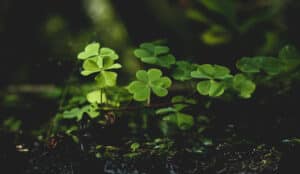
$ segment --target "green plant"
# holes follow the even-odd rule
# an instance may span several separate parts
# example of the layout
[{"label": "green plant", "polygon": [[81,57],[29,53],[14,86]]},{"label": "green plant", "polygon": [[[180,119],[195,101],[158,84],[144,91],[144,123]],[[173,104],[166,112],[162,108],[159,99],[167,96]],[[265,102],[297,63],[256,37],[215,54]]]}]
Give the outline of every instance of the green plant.
[{"label": "green plant", "polygon": [[[95,82],[92,88],[97,90],[87,90],[85,100],[80,97],[74,100],[76,104],[64,111],[62,115],[63,119],[72,119],[81,120],[84,114],[89,115],[91,119],[97,118],[102,111],[142,110],[143,128],[147,128],[147,119],[149,113],[155,110],[155,114],[161,116],[160,123],[160,127],[162,132],[167,136],[169,131],[174,131],[174,126],[183,131],[190,130],[197,125],[196,131],[200,134],[206,129],[206,125],[207,117],[200,114],[191,114],[190,109],[195,105],[200,105],[199,95],[193,95],[193,91],[197,91],[200,96],[207,96],[214,99],[223,97],[228,99],[232,99],[237,95],[243,99],[251,98],[255,90],[257,85],[272,84],[271,80],[279,81],[286,85],[287,79],[289,83],[295,78],[300,78],[296,73],[300,64],[299,54],[295,48],[291,46],[284,47],[279,53],[278,58],[261,56],[251,57],[244,57],[237,61],[236,66],[238,70],[236,74],[232,74],[229,68],[219,65],[204,64],[200,65],[188,61],[176,60],[174,56],[169,52],[169,48],[156,43],[147,43],[141,44],[139,48],[134,51],[135,55],[140,58],[142,62],[161,66],[169,69],[164,72],[174,78],[173,82],[168,76],[164,76],[162,70],[155,68],[151,68],[147,70],[138,70],[136,73],[136,80],[132,81],[125,87],[116,86],[117,73],[112,70],[121,68],[121,64],[115,63],[119,56],[110,48],[100,48],[100,43],[93,43],[86,46],[85,50],[78,54],[78,59],[83,60],[83,69],[80,73],[84,76],[95,74]],[[179,96],[171,94],[171,101],[162,103],[151,103],[152,94],[158,97],[166,97],[169,93],[169,89],[181,83],[189,84],[184,87],[192,87],[196,90],[191,90],[192,97]],[[147,106],[137,107],[127,106],[124,102],[125,100],[129,104],[132,99],[138,102],[146,102]],[[140,147],[138,143],[133,143],[130,147],[132,152],[129,156],[135,156]],[[143,111],[144,107],[148,107],[151,111]]]},{"label": "green plant", "polygon": [[171,86],[172,82],[168,77],[162,76],[162,72],[158,69],[150,69],[147,71],[143,70],[139,70],[136,74],[136,76],[137,80],[130,83],[128,87],[129,92],[133,94],[133,98],[138,101],[146,101],[147,99],[147,103],[149,106],[151,98],[151,94],[152,92],[156,95],[160,97],[164,97],[168,94],[168,90],[167,89]]},{"label": "green plant", "polygon": [[178,128],[182,130],[186,130],[190,128],[194,125],[194,117],[191,115],[184,113],[183,110],[184,109],[190,105],[192,104],[196,104],[196,102],[195,100],[186,98],[182,96],[177,96],[173,97],[171,101],[172,101],[173,105],[172,107],[163,108],[156,110],[156,114],[159,115],[163,115],[163,121],[166,121],[172,124],[175,124]]},{"label": "green plant", "polygon": [[122,67],[119,63],[117,63],[113,62],[119,58],[115,51],[109,48],[101,48],[100,50],[100,44],[98,43],[93,43],[88,45],[87,45],[84,51],[78,54],[78,59],[83,60],[84,60],[82,67],[83,67],[83,71],[81,73],[83,76],[87,76],[96,73],[98,73],[95,79],[98,84],[100,88],[115,86],[117,77],[117,73],[109,71],[109,70],[118,69]]},{"label": "green plant", "polygon": [[150,64],[158,65],[162,67],[170,68],[172,64],[175,64],[175,57],[171,54],[169,53],[170,49],[168,47],[160,45],[153,43],[144,43],[140,45],[140,48],[139,48],[134,51],[134,55],[139,58],[142,62]]},{"label": "green plant", "polygon": [[232,85],[233,89],[234,89],[239,92],[239,96],[243,98],[250,98],[253,92],[255,91],[256,87],[255,83],[245,76],[246,75],[240,74],[236,74],[233,79],[232,81]]},{"label": "green plant", "polygon": [[83,51],[78,54],[78,59],[83,61],[81,75],[86,76],[93,75],[91,74],[96,74],[95,79],[97,90],[92,91],[86,94],[86,99],[90,104],[86,105],[82,107],[75,107],[69,110],[63,111],[63,119],[71,119],[76,118],[77,121],[81,120],[84,114],[88,114],[92,118],[99,117],[99,108],[98,104],[109,103],[113,105],[118,105],[118,102],[110,102],[107,98],[105,91],[106,88],[113,87],[116,85],[117,77],[117,73],[111,71],[123,67],[118,63],[114,63],[119,57],[114,50],[105,47],[101,48],[99,43],[93,42],[95,43],[88,44]]},{"label": "green plant", "polygon": [[136,150],[140,148],[140,144],[138,143],[133,143],[133,145],[132,143],[130,147],[132,151],[133,152],[138,151]]},{"label": "green plant", "polygon": [[63,118],[66,119],[72,119],[76,118],[77,121],[80,121],[85,113],[89,115],[91,118],[95,118],[95,117],[99,116],[99,112],[97,112],[97,106],[93,105],[86,105],[80,108],[78,107],[73,108],[70,110],[64,111],[63,114]]},{"label": "green plant", "polygon": [[193,64],[187,61],[177,61],[176,63],[176,67],[174,68],[172,76],[175,80],[182,81],[190,80],[192,79],[191,72],[195,70],[197,67],[197,65],[195,64]]},{"label": "green plant", "polygon": [[227,79],[232,78],[232,76],[229,69],[223,66],[217,65],[203,64],[205,65],[200,65],[198,66],[196,71],[192,71],[190,75],[194,78],[201,79],[204,81],[200,81],[197,85],[197,90],[200,94],[205,95],[207,95],[213,97],[217,97],[223,94],[225,90],[226,85],[222,82]]}]

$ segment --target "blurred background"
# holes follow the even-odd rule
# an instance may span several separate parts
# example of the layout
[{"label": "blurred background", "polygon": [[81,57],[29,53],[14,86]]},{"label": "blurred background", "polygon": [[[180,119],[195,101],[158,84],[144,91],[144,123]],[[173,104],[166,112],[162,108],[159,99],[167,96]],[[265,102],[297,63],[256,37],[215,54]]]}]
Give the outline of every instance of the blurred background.
[{"label": "blurred background", "polygon": [[135,72],[141,66],[132,53],[133,49],[143,42],[163,39],[171,49],[172,53],[180,60],[188,60],[198,63],[222,64],[230,67],[235,72],[235,62],[243,56],[264,55],[276,56],[280,48],[287,44],[292,44],[299,48],[300,40],[298,20],[300,11],[300,1],[296,0],[132,0],[128,1],[120,0],[29,0],[25,1],[15,0],[0,0],[0,52],[1,62],[0,75],[0,123],[2,128],[16,131],[20,128],[30,130],[34,130],[43,126],[55,115],[59,108],[64,88],[70,84],[80,85],[84,81],[80,76],[80,67],[77,62],[77,53],[83,49],[86,44],[95,41],[99,41],[102,45],[116,49],[120,56],[120,61],[123,65],[122,78],[119,82],[125,85]]}]

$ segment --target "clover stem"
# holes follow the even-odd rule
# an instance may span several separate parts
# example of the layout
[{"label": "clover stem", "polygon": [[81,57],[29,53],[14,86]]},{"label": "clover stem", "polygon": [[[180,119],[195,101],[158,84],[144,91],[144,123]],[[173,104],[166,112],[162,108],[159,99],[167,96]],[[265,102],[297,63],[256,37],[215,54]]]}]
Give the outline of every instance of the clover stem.
[{"label": "clover stem", "polygon": [[147,105],[150,106],[151,98],[151,93],[147,99]]},{"label": "clover stem", "polygon": [[100,94],[99,98],[100,96],[100,104],[102,104],[102,89],[100,88],[99,90]]}]

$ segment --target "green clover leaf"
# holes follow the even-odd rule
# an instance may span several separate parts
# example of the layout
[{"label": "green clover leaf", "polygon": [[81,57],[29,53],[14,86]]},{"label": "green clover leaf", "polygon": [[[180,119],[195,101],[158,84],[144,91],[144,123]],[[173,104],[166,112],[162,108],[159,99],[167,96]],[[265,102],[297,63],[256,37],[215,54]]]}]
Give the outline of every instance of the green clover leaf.
[{"label": "green clover leaf", "polygon": [[194,119],[192,115],[187,114],[179,112],[175,112],[173,113],[172,113],[168,115],[166,115],[163,119],[163,120],[173,124],[177,125],[178,128],[182,130],[186,130],[191,128],[194,124]]},{"label": "green clover leaf", "polygon": [[239,91],[239,95],[244,98],[250,98],[253,92],[255,91],[256,87],[255,83],[252,81],[248,79],[242,74],[238,74],[234,76],[233,81],[233,88],[238,91]]},{"label": "green clover leaf", "polygon": [[96,91],[89,92],[86,96],[87,101],[92,104],[97,104],[106,103],[107,101],[106,94],[102,92],[99,90],[94,90]]},{"label": "green clover leaf", "polygon": [[258,57],[252,58],[246,57],[245,57],[241,58],[241,59],[237,61],[236,66],[240,71],[247,73],[259,73],[261,68],[262,60],[262,59]]},{"label": "green clover leaf", "polygon": [[199,0],[206,8],[212,11],[220,14],[224,16],[231,22],[235,22],[236,14],[236,2],[232,0],[221,0],[223,1],[215,0]]},{"label": "green clover leaf", "polygon": [[136,152],[138,148],[139,149],[140,148],[140,144],[138,143],[133,143],[132,145],[131,143],[130,149],[134,152]]},{"label": "green clover leaf", "polygon": [[172,100],[171,100],[174,105],[173,105],[176,110],[179,111],[180,111],[185,108],[189,106],[188,105],[196,104],[196,101],[195,100],[191,98],[187,98],[183,96],[176,96],[172,97]]},{"label": "green clover leaf", "polygon": [[79,53],[78,55],[78,59],[85,60],[85,59],[93,57],[98,55],[100,53],[98,53],[100,46],[100,44],[98,43],[92,43],[86,46],[84,51]]},{"label": "green clover leaf", "polygon": [[291,45],[288,45],[284,47],[280,50],[278,57],[281,59],[299,59],[300,57],[300,55],[298,51],[295,47]]},{"label": "green clover leaf", "polygon": [[82,118],[85,112],[87,114],[92,118],[96,118],[95,117],[99,116],[99,112],[96,111],[97,109],[98,108],[92,105],[87,105],[80,108],[77,107],[70,110],[66,111],[63,112],[63,118],[66,119],[77,119],[75,120],[80,121]]},{"label": "green clover leaf", "polygon": [[175,64],[175,57],[171,54],[169,53],[170,49],[168,47],[159,45],[152,43],[144,43],[140,45],[140,48],[139,48],[134,51],[134,55],[139,58],[141,59],[141,61],[145,63],[158,65],[166,68],[170,68],[172,64]]},{"label": "green clover leaf", "polygon": [[[157,110],[156,109],[156,114],[159,115],[164,115],[164,116],[163,120],[173,124],[177,125],[178,128],[182,130],[186,130],[190,128],[194,125],[194,119],[192,115],[186,114],[181,112],[182,110],[188,106],[188,104],[196,104],[196,102],[194,99],[183,97],[185,96],[176,96],[172,98],[172,103],[174,103],[175,104],[171,107],[161,108]],[[179,102],[185,102],[185,104],[179,104]]]},{"label": "green clover leaf", "polygon": [[97,82],[97,83],[100,88],[109,87],[115,86],[117,79],[117,73],[108,71],[101,71],[95,78],[95,79]]},{"label": "green clover leaf", "polygon": [[216,79],[221,80],[229,78],[233,77],[232,76],[229,69],[223,66],[217,65],[203,64],[198,66],[196,71],[192,71],[191,74],[191,75],[193,78],[204,79]]},{"label": "green clover leaf", "polygon": [[239,70],[245,73],[250,73],[254,74],[263,71],[269,75],[276,75],[282,72],[284,66],[283,62],[279,59],[271,57],[268,57],[258,56],[256,57],[244,57],[238,61],[236,65]]},{"label": "green clover leaf", "polygon": [[172,76],[175,80],[183,81],[192,79],[191,74],[191,72],[195,70],[196,69],[196,65],[190,63],[186,61],[177,61],[176,64],[176,68],[175,68],[173,73]]},{"label": "green clover leaf", "polygon": [[279,55],[279,59],[285,64],[284,69],[285,71],[289,71],[294,69],[300,65],[300,55],[296,48],[294,46],[288,45],[286,46],[280,50]]},{"label": "green clover leaf", "polygon": [[98,56],[100,57],[96,57],[85,60],[82,67],[83,67],[83,71],[80,73],[84,76],[87,76],[91,74],[107,70],[118,69],[122,67],[119,63],[114,63],[114,59],[111,57],[106,57]]},{"label": "green clover leaf", "polygon": [[200,94],[205,95],[207,95],[211,97],[216,97],[220,96],[224,93],[225,89],[225,87],[223,83],[215,81],[216,80],[206,80],[204,81],[200,81],[197,85],[197,90]]},{"label": "green clover leaf", "polygon": [[133,98],[138,101],[145,101],[150,99],[151,92],[160,97],[166,96],[168,93],[167,87],[168,88],[170,87],[172,82],[171,81],[168,77],[162,77],[162,72],[158,69],[156,69],[152,68],[147,71],[143,70],[139,70],[136,74],[136,76],[137,80],[130,83],[128,87],[129,92],[133,94]]}]

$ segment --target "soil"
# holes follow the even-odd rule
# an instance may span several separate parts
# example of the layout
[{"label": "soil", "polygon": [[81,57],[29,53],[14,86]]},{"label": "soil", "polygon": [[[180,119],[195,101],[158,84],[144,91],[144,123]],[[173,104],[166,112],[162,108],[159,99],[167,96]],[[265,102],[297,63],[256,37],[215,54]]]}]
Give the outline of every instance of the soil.
[{"label": "soil", "polygon": [[291,170],[296,169],[297,162],[291,159],[298,157],[299,147],[292,145],[282,145],[275,147],[269,145],[263,144],[254,145],[246,142],[234,143],[224,142],[208,147],[205,153],[197,154],[184,149],[176,149],[176,153],[172,155],[159,155],[148,153],[131,159],[125,158],[120,154],[125,152],[120,152],[111,157],[107,157],[99,159],[91,151],[92,147],[86,147],[90,145],[76,143],[69,137],[64,137],[58,140],[54,140],[47,143],[27,139],[27,143],[15,145],[14,142],[16,137],[12,134],[1,134],[0,157],[3,174],[80,174],[85,173],[94,174],[154,174],[158,173],[175,174],[272,174],[285,173],[283,174],[295,173]]}]

